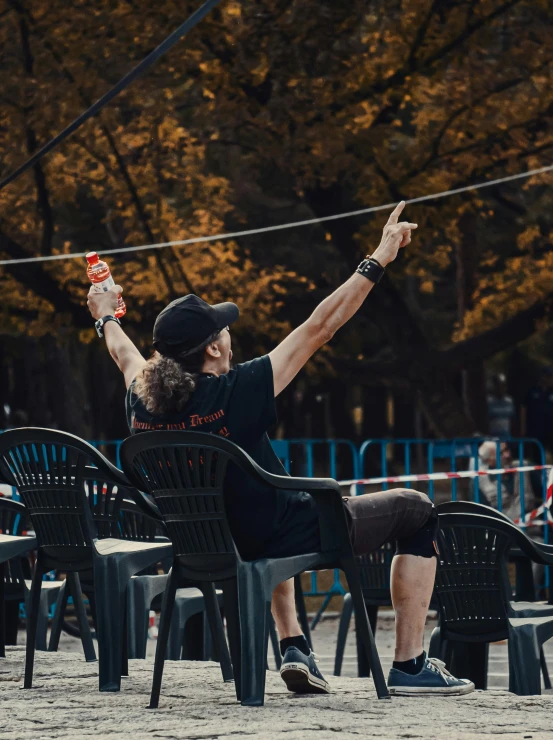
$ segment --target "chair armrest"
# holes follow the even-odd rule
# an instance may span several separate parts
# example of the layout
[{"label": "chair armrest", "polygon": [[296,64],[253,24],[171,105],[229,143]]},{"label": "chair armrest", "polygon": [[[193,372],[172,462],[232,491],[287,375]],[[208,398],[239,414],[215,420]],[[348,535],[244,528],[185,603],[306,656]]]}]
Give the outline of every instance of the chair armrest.
[{"label": "chair armrest", "polygon": [[0,497],[0,508],[3,507],[6,509],[16,510],[23,514],[29,514],[25,506],[22,502],[9,498]]},{"label": "chair armrest", "polygon": [[125,490],[125,496],[130,499],[135,503],[142,513],[154,518],[155,520],[163,521],[161,514],[157,506],[143,493],[135,488],[129,481],[123,472],[113,465],[108,475],[103,471],[91,466],[85,466],[85,478],[90,479],[97,477],[101,480],[123,487]]},{"label": "chair armrest", "polygon": [[530,555],[531,559],[542,564],[547,565],[553,566],[553,545],[542,543],[537,542],[532,539],[532,543],[538,552],[541,557],[541,560],[536,559]]},{"label": "chair armrest", "polygon": [[142,513],[163,523],[163,518],[157,505],[149,499],[147,495],[140,491],[134,488],[127,488],[127,492]]},{"label": "chair armrest", "polygon": [[309,493],[315,501],[318,510],[321,545],[322,552],[338,551],[347,556],[352,556],[351,543],[341,489],[337,482],[332,479],[315,479],[273,475],[263,471],[267,477],[270,485],[279,487],[284,490],[300,491]]},{"label": "chair armrest", "polygon": [[[274,488],[285,490],[309,493],[315,501],[319,512],[319,522],[322,551],[341,551],[343,555],[349,556],[353,555],[341,489],[339,485],[333,478],[307,478],[275,475],[264,470],[251,458],[240,449],[241,456],[247,459],[248,465],[243,467],[250,475],[254,475],[260,481]],[[238,459],[233,461],[239,464],[242,460]]]}]

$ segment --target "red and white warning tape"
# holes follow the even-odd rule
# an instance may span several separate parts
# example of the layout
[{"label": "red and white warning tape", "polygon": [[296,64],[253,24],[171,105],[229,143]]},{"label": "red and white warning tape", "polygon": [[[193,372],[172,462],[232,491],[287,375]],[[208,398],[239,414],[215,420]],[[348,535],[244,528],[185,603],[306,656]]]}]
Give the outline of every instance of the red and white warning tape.
[{"label": "red and white warning tape", "polygon": [[551,465],[540,465],[538,466],[524,466],[511,468],[480,470],[471,470],[451,472],[440,472],[424,474],[419,474],[348,480],[339,481],[339,485],[355,485],[364,484],[369,485],[385,483],[396,483],[418,481],[434,481],[467,478],[473,478],[481,476],[529,472],[534,471],[548,469],[552,467]]},{"label": "red and white warning tape", "polygon": [[543,526],[545,520],[537,518],[547,512],[547,520],[550,525],[553,525],[553,518],[551,510],[551,506],[553,497],[553,470],[550,472],[547,486],[546,499],[544,503],[534,510],[526,514],[523,522],[520,518],[516,519],[514,523],[521,527],[536,526],[536,525]]},{"label": "red and white warning tape", "polygon": [[462,471],[439,473],[419,474],[350,480],[339,481],[339,485],[351,485],[351,495],[355,495],[355,486],[388,483],[397,483],[417,481],[435,481],[455,479],[474,478],[486,475],[512,474],[544,470],[550,470],[547,488],[546,501],[536,509],[526,514],[523,522],[520,518],[513,522],[521,527],[544,525],[544,519],[538,519],[547,509],[547,518],[550,524],[553,525],[553,516],[551,512],[551,507],[553,496],[553,466],[549,465],[511,467],[509,468],[467,471]]}]

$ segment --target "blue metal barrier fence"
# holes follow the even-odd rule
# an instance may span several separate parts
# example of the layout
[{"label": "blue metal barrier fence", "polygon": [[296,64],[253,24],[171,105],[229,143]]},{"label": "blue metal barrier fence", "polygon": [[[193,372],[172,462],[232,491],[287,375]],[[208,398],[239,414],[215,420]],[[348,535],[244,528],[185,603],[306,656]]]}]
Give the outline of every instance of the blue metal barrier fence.
[{"label": "blue metal barrier fence", "polygon": [[[479,446],[490,437],[443,439],[416,438],[394,439],[367,439],[358,447],[349,439],[294,439],[272,440],[272,446],[289,475],[308,477],[329,477],[339,480],[357,480],[367,478],[383,478],[400,475],[429,474],[436,473],[438,468],[451,473],[469,469],[477,471],[482,468],[478,453]],[[536,465],[545,466],[546,457],[543,445],[539,440],[528,438],[496,439],[496,468],[501,469],[501,444],[506,441],[515,451],[515,457],[522,466],[529,457]],[[323,602],[314,620],[313,627],[318,622],[333,596],[343,596],[345,591],[340,581],[339,571],[335,571],[332,584],[328,590],[319,590],[316,571],[310,574],[310,588],[304,595],[323,597]],[[426,492],[432,500],[458,500],[460,480],[451,479],[444,484],[432,481],[416,482],[416,488]],[[123,440],[91,440],[91,444],[120,466],[120,448]],[[525,489],[530,477],[525,472],[510,475],[518,475],[518,489],[520,493],[520,520],[524,522],[526,512],[526,497],[533,494]],[[478,477],[474,477],[462,492],[477,503],[483,501]],[[500,512],[503,508],[503,492],[507,475],[494,475],[497,488],[497,507]],[[355,487],[357,495],[376,490],[386,490],[390,487],[386,481],[375,486],[359,484]],[[543,468],[537,475],[541,497],[545,503],[547,484],[547,471]],[[544,542],[550,540],[546,509],[542,517]],[[413,482],[404,482],[402,487],[414,488]],[[546,568],[546,586],[549,586],[549,573]]]}]

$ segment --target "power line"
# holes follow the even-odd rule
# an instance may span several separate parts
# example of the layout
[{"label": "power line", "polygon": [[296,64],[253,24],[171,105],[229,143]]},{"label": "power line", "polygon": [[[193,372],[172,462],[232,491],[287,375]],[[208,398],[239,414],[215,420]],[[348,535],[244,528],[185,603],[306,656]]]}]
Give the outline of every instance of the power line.
[{"label": "power line", "polygon": [[164,54],[176,44],[183,36],[203,19],[221,0],[208,0],[161,43],[102,97],[92,105],[68,126],[48,142],[38,151],[12,173],[0,181],[0,191],[39,161],[43,157],[68,137],[92,116],[97,115],[104,106],[119,94],[158,60]]},{"label": "power line", "polygon": [[[398,203],[390,203],[354,211],[260,228],[180,240],[137,246],[133,246],[102,250],[102,256],[202,243],[224,240],[311,225],[393,209]],[[461,187],[406,200],[406,204],[414,204],[498,185],[507,182],[542,174],[553,170],[553,164],[539,168],[489,181]],[[62,254],[14,259],[0,260],[0,265],[8,265],[82,258],[87,253],[80,253]]]}]

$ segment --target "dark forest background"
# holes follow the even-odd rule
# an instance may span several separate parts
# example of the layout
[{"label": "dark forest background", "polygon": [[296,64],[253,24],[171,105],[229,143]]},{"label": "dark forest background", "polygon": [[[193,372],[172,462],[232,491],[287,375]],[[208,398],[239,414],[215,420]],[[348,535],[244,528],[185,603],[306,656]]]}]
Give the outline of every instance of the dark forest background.
[{"label": "dark forest background", "polygon": [[[114,248],[264,226],[348,211],[488,180],[550,164],[553,147],[552,0],[353,0],[343,3],[308,0],[227,0],[146,75],[65,143],[0,194],[0,259]],[[280,436],[293,437],[465,436],[486,430],[486,382],[492,373],[504,371],[517,405],[553,353],[551,314],[553,199],[550,173],[407,208],[406,216],[420,225],[413,241],[357,315],[280,398]],[[237,361],[268,351],[377,246],[385,215],[377,214],[235,240],[115,256],[109,260],[114,276],[125,288],[125,329],[147,355],[155,315],[171,298],[192,291],[211,301],[235,300],[243,312],[233,334]],[[198,6],[198,2],[118,0],[0,0],[0,176],[10,172],[120,78]],[[0,427],[14,420],[60,428],[94,440],[124,437],[123,382],[103,343],[96,338],[86,306],[85,259],[31,265],[0,266],[0,406],[10,407]]]}]

